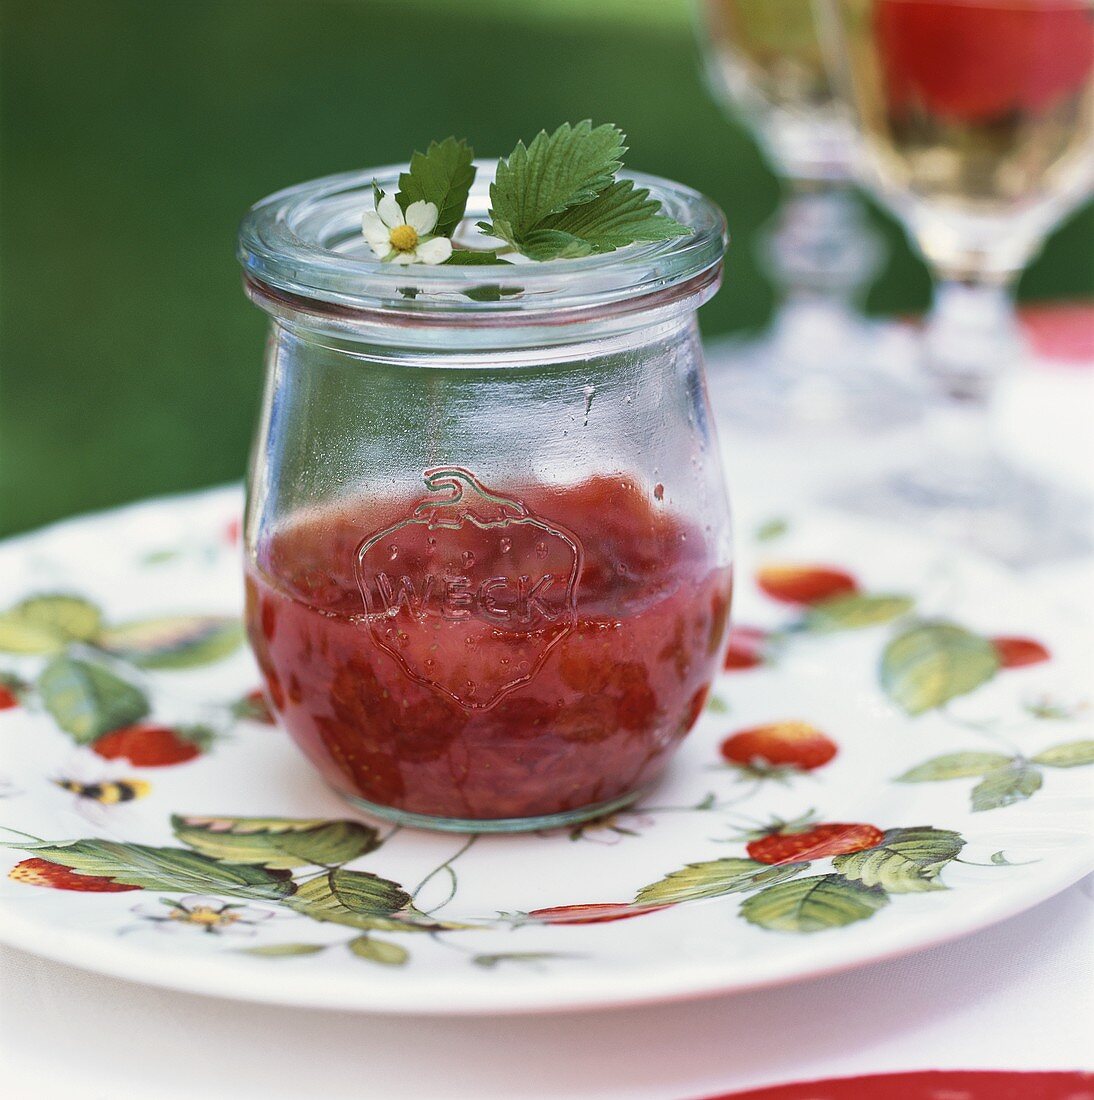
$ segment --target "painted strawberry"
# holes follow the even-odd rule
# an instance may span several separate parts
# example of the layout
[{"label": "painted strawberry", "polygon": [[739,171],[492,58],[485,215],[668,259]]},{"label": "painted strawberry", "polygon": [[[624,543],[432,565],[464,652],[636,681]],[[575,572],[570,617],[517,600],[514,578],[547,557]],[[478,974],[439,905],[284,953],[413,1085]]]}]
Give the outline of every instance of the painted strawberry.
[{"label": "painted strawberry", "polygon": [[1038,641],[1029,638],[1012,636],[998,636],[990,639],[997,653],[1001,667],[1005,669],[1022,667],[1041,663],[1049,660],[1051,655],[1048,649]]},{"label": "painted strawberry", "polygon": [[253,690],[242,697],[233,704],[231,708],[232,715],[237,718],[268,725],[276,725],[276,719],[271,710],[263,690],[259,688]]},{"label": "painted strawberry", "polygon": [[810,814],[805,817],[792,822],[776,822],[749,843],[746,850],[750,858],[764,864],[775,865],[797,862],[807,862],[860,851],[874,847],[882,841],[885,833],[874,825],[863,823],[814,823]]},{"label": "painted strawberry", "polygon": [[95,753],[108,760],[125,759],[134,767],[156,767],[176,765],[195,759],[209,748],[213,739],[212,731],[203,726],[185,727],[171,727],[149,723],[138,723],[111,731],[94,742],[91,747]]},{"label": "painted strawberry", "polygon": [[0,711],[17,707],[21,705],[21,696],[28,686],[25,681],[12,674],[0,673]]},{"label": "painted strawberry", "polygon": [[527,914],[528,918],[548,924],[590,924],[621,920],[656,912],[670,906],[654,906],[640,907],[627,903],[592,903],[590,904],[566,905],[533,910]]},{"label": "painted strawberry", "polygon": [[850,573],[833,566],[790,563],[766,564],[758,570],[756,580],[758,587],[769,597],[780,602],[798,605],[810,605],[837,596],[858,592],[858,583]]},{"label": "painted strawberry", "polygon": [[98,892],[107,893],[137,890],[141,887],[116,882],[110,877],[81,874],[67,867],[36,857],[23,860],[10,870],[8,877],[14,881],[30,885],[80,892]]},{"label": "painted strawberry", "polygon": [[803,721],[789,720],[743,729],[729,736],[720,745],[720,753],[727,762],[759,771],[786,768],[810,772],[828,763],[837,755],[837,744],[815,727]]},{"label": "painted strawberry", "polygon": [[724,664],[726,671],[742,671],[756,667],[764,663],[766,646],[769,636],[768,632],[756,627],[742,626],[730,627],[728,646]]}]

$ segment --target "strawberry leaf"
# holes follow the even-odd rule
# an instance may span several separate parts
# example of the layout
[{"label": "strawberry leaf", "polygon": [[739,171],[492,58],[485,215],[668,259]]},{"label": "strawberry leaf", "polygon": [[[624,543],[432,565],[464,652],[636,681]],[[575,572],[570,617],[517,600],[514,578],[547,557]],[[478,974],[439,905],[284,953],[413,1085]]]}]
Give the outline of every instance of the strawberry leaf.
[{"label": "strawberry leaf", "polygon": [[109,878],[118,883],[169,892],[221,894],[252,899],[280,901],[292,893],[295,885],[287,872],[222,862],[186,849],[157,847],[99,839],[85,839],[65,843],[37,842],[7,843],[3,845],[34,851],[36,856],[69,868],[79,873]]},{"label": "strawberry leaf", "polygon": [[657,882],[643,888],[635,895],[635,904],[670,904],[720,896],[746,891],[788,879],[806,867],[808,863],[793,863],[775,867],[760,862],[742,858],[727,858],[688,865]]},{"label": "strawberry leaf", "polygon": [[399,884],[369,873],[342,869],[337,869],[301,884],[295,895],[288,903],[294,910],[311,919],[369,930],[372,918],[388,918],[409,904],[410,896]]},{"label": "strawberry leaf", "polygon": [[574,958],[575,956],[559,952],[539,951],[530,952],[504,952],[484,954],[478,954],[472,957],[471,963],[484,969],[493,969],[506,962],[528,963],[533,965],[553,959],[559,959]]},{"label": "strawberry leaf", "polygon": [[171,821],[173,832],[180,841],[210,857],[236,863],[288,869],[311,865],[332,865],[348,862],[379,847],[377,830],[360,822],[347,820],[216,817],[172,815]]},{"label": "strawberry leaf", "polygon": [[843,926],[868,918],[890,902],[884,889],[848,880],[837,873],[821,876],[814,876],[770,886],[747,898],[741,905],[740,914],[748,922],[773,931],[800,933],[813,933]]},{"label": "strawberry leaf", "polygon": [[1012,764],[990,771],[972,791],[972,811],[979,812],[1005,807],[1030,798],[1043,784],[1043,775],[1039,769],[1023,761],[1016,761]]},{"label": "strawberry leaf", "polygon": [[328,945],[301,943],[286,943],[265,945],[241,949],[240,953],[257,957],[272,958],[290,957],[317,954],[325,950]]},{"label": "strawberry leaf", "polygon": [[522,288],[500,286],[499,284],[487,284],[473,287],[463,292],[465,296],[474,301],[500,301],[504,298],[518,295],[523,293]]},{"label": "strawberry leaf", "polygon": [[409,952],[399,945],[379,940],[367,935],[363,935],[353,938],[347,945],[350,951],[356,956],[381,965],[394,966],[404,965],[409,959]]},{"label": "strawberry leaf", "polygon": [[829,598],[811,605],[808,610],[803,621],[804,628],[812,632],[830,632],[842,630],[866,628],[891,621],[907,613],[914,605],[914,600],[908,596],[860,593],[850,593]]},{"label": "strawberry leaf", "polygon": [[954,698],[969,693],[992,678],[1001,666],[998,654],[990,641],[949,621],[919,622],[894,637],[884,649],[879,672],[881,685],[890,699],[908,715],[915,716],[939,707]]},{"label": "strawberry leaf", "polygon": [[134,723],[149,713],[150,703],[142,690],[100,665],[60,655],[51,660],[38,676],[37,687],[42,703],[61,729],[70,734],[78,744],[88,744],[109,731]]},{"label": "strawberry leaf", "polygon": [[445,265],[460,266],[470,266],[508,264],[511,262],[498,256],[495,250],[480,250],[454,249],[449,258],[445,261]]},{"label": "strawberry leaf", "polygon": [[1009,764],[1013,759],[1005,753],[970,751],[946,754],[930,759],[896,777],[895,781],[904,783],[927,782],[982,776],[995,769]]},{"label": "strawberry leaf", "polygon": [[464,140],[449,137],[440,143],[431,142],[425,154],[416,151],[411,158],[409,170],[399,176],[399,191],[395,198],[404,213],[409,205],[416,201],[432,202],[438,208],[438,220],[433,234],[449,238],[463,218],[469,194],[476,172],[473,162],[474,152]]},{"label": "strawberry leaf", "polygon": [[557,258],[571,258],[612,251],[638,241],[657,241],[687,234],[687,228],[666,215],[659,214],[660,202],[649,198],[648,189],[636,189],[632,180],[619,180],[606,187],[594,199],[543,219],[520,239],[521,251],[530,258],[540,261]]},{"label": "strawberry leaf", "polygon": [[206,615],[161,617],[129,622],[103,631],[98,642],[106,650],[143,668],[154,669],[186,669],[205,665],[222,659],[239,648],[243,640],[242,624],[233,617]]},{"label": "strawberry leaf", "polygon": [[1094,740],[1082,740],[1053,746],[1035,755],[1032,759],[1034,763],[1052,767],[1065,768],[1094,764]]},{"label": "strawberry leaf", "polygon": [[102,624],[102,614],[97,606],[84,598],[67,594],[52,593],[27,597],[0,616],[0,651],[29,654],[45,654],[59,652],[67,643],[93,641],[98,634]]},{"label": "strawberry leaf", "polygon": [[871,849],[835,857],[833,867],[847,879],[861,882],[867,886],[878,886],[890,893],[910,893],[946,889],[937,879],[944,867],[959,855],[965,843],[957,832],[924,827],[892,829],[886,832],[881,842]]},{"label": "strawberry leaf", "polygon": [[499,161],[495,179],[490,188],[490,223],[479,223],[485,231],[516,246],[545,219],[572,206],[590,201],[611,183],[622,162],[624,134],[609,123],[595,128],[588,119],[575,125],[564,123],[551,134],[541,131],[527,147],[520,141],[509,157]]}]

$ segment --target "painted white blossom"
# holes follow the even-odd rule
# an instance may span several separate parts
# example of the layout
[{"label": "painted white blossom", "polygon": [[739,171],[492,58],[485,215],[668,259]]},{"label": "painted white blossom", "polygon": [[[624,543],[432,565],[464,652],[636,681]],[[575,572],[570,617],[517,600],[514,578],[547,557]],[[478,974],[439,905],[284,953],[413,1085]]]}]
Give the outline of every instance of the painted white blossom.
[{"label": "painted white blossom", "polygon": [[188,930],[213,934],[254,934],[254,926],[274,916],[272,911],[251,906],[225,903],[221,898],[204,895],[189,895],[176,902],[170,899],[162,899],[157,903],[145,903],[133,907],[133,912],[142,918],[155,922],[159,930],[169,932]]},{"label": "painted white blossom", "polygon": [[424,263],[430,265],[442,264],[452,254],[452,243],[448,238],[430,235],[437,223],[438,211],[436,204],[419,200],[409,204],[404,214],[393,195],[385,195],[379,202],[375,211],[365,211],[362,220],[362,232],[376,256],[385,261],[400,264]]}]

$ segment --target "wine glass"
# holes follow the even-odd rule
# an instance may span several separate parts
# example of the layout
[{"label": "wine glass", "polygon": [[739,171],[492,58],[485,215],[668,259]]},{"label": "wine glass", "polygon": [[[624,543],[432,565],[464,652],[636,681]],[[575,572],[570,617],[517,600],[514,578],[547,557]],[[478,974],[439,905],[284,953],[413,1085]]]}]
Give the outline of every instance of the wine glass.
[{"label": "wine glass", "polygon": [[[761,260],[782,290],[782,301],[769,331],[755,340],[729,342],[714,351],[714,390],[718,408],[737,423],[768,431],[777,427],[800,433],[803,428],[874,430],[910,420],[921,407],[893,370],[902,357],[897,327],[865,320],[855,304],[877,272],[882,259],[879,235],[869,227],[849,183],[853,130],[831,86],[822,55],[811,0],[698,0],[697,21],[714,95],[744,113],[774,169],[786,180],[787,190],[774,226],[761,239]],[[716,368],[720,365],[746,368],[731,380]]]},{"label": "wine glass", "polygon": [[935,295],[923,338],[922,358],[940,399],[929,425],[932,438],[917,462],[877,485],[852,490],[846,502],[900,518],[922,519],[1017,565],[1078,552],[1087,547],[1086,504],[1010,465],[992,445],[990,405],[1000,377],[1020,360],[1023,351],[1010,288],[1051,227],[1090,193],[1094,170],[1094,4],[1089,0],[816,0],[832,79],[851,110],[860,138],[862,179],[904,222],[936,277]]}]

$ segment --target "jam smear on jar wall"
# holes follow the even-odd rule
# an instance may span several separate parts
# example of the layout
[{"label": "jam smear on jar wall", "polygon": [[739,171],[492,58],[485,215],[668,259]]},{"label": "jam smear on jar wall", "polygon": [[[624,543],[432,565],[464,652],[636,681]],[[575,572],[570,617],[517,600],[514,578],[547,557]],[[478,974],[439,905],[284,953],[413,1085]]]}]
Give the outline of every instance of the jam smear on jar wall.
[{"label": "jam smear on jar wall", "polygon": [[619,799],[653,781],[701,712],[725,644],[732,576],[700,529],[625,476],[593,478],[576,485],[488,486],[459,466],[425,472],[423,493],[399,499],[370,496],[303,513],[266,535],[247,577],[247,627],[274,704],[294,739],[337,791],[383,807],[433,817],[489,821],[552,815]]}]

